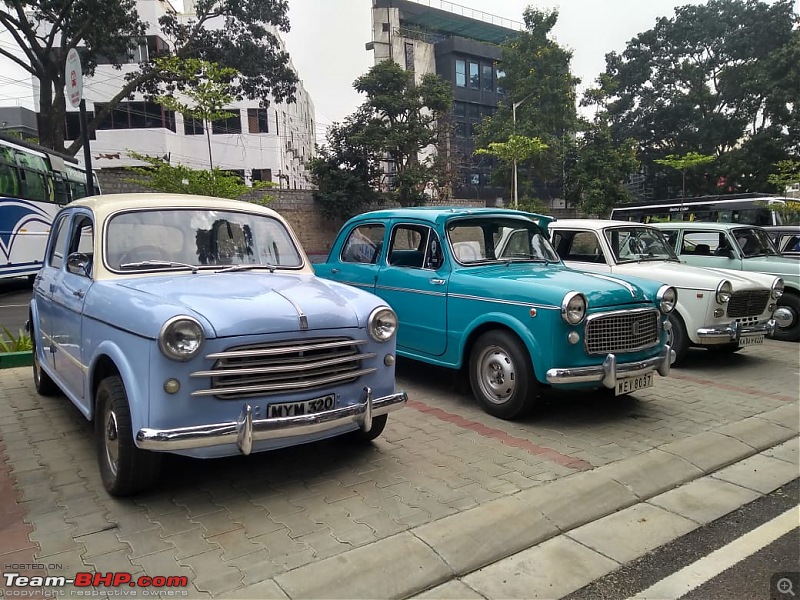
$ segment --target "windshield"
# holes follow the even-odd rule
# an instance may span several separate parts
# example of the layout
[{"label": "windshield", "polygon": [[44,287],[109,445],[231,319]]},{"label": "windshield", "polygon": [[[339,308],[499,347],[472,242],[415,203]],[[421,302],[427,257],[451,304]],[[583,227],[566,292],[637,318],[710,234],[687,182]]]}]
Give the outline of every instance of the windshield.
[{"label": "windshield", "polygon": [[110,269],[122,271],[153,269],[186,268],[191,266],[213,268],[241,265],[270,268],[297,268],[302,266],[301,256],[284,224],[268,215],[244,212],[201,209],[131,211],[113,216],[107,226],[105,236],[106,261]]},{"label": "windshield", "polygon": [[528,261],[533,262],[559,262],[559,258],[540,227],[535,222],[522,218],[510,218],[502,216],[491,216],[478,218],[456,219],[447,224],[447,236],[455,258],[459,263],[465,265],[484,264],[488,262]]},{"label": "windshield", "polygon": [[645,260],[678,260],[673,250],[667,243],[662,232],[656,228],[639,226],[606,229],[604,233],[617,262],[631,262]]},{"label": "windshield", "polygon": [[754,228],[738,228],[731,231],[742,253],[745,258],[759,256],[780,255],[765,230]]}]

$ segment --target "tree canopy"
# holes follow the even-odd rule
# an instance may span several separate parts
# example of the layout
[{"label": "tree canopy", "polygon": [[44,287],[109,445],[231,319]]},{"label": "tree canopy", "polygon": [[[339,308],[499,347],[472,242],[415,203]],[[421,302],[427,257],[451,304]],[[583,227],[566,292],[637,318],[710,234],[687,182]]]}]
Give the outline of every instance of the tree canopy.
[{"label": "tree canopy", "polygon": [[[24,55],[22,59],[9,49],[0,47],[0,54],[13,61],[39,80],[40,140],[43,145],[64,151],[65,90],[64,69],[67,52],[79,47],[84,75],[92,76],[100,60],[109,61],[117,68],[127,63],[148,29],[137,13],[135,0],[8,0],[0,5],[0,22],[11,34]],[[198,58],[235,69],[240,74],[232,84],[232,94],[260,101],[265,107],[273,97],[278,102],[293,101],[298,80],[274,30],[289,31],[288,0],[196,0],[196,15],[184,20],[171,12],[160,18],[158,25],[162,38],[174,44],[173,54],[181,58]],[[174,80],[173,76],[157,67],[157,55],[151,55],[134,70],[126,74],[118,92],[94,117],[88,127],[93,131],[118,103],[138,91],[149,97],[158,96],[160,83]],[[81,147],[81,140],[76,140],[66,150],[73,154]]]},{"label": "tree canopy", "polygon": [[658,18],[655,27],[632,38],[623,53],[606,55],[606,70],[583,98],[584,104],[593,105],[609,120],[614,142],[635,138],[648,182],[657,198],[675,195],[680,187],[680,174],[654,162],[670,155],[685,155],[690,152],[717,157],[716,161],[694,177],[690,186],[699,193],[715,193],[723,185],[725,191],[763,191],[770,188],[767,178],[775,163],[800,152],[800,31],[792,0],[778,0],[768,3],[755,0],[711,0],[703,4],[677,7],[673,18]]},{"label": "tree canopy", "polygon": [[501,63],[504,74],[502,84],[506,97],[494,115],[482,122],[477,144],[486,148],[491,142],[507,140],[515,134],[538,139],[548,148],[530,163],[534,170],[530,173],[525,169],[520,169],[520,191],[523,195],[533,187],[532,173],[539,179],[539,195],[548,196],[548,189],[556,189],[561,195],[565,138],[573,133],[577,125],[577,114],[575,104],[575,88],[579,80],[570,73],[571,53],[549,37],[558,19],[558,11],[542,11],[529,7],[524,13],[525,30],[502,46]]}]

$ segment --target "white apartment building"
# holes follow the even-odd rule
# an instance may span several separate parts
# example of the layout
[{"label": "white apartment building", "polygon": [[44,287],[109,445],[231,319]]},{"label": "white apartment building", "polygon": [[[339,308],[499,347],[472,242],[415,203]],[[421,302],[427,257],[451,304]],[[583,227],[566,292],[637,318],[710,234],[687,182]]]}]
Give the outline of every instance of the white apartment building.
[{"label": "white apartment building", "polygon": [[[313,156],[315,136],[314,106],[302,83],[298,81],[294,104],[270,102],[268,109],[259,107],[258,101],[233,102],[227,109],[235,115],[230,119],[213,122],[210,139],[213,166],[241,174],[249,185],[252,180],[270,181],[283,188],[304,190],[312,186],[304,165]],[[109,169],[142,164],[129,156],[130,151],[148,155],[168,158],[172,164],[181,164],[194,168],[209,168],[208,141],[202,124],[166,110],[156,103],[146,101],[138,94],[133,100],[121,102],[98,128],[90,141],[93,169]],[[169,41],[162,38],[157,24],[160,16],[176,10],[168,0],[137,0],[137,9],[142,20],[148,24],[146,35],[132,59],[118,71],[110,64],[99,64],[93,77],[84,77],[83,95],[89,120],[93,118],[96,111],[117,94],[124,83],[125,74],[137,69],[137,64],[154,52],[169,49]],[[66,136],[69,141],[80,135],[79,112],[67,104]],[[185,0],[183,19],[194,17],[194,2]],[[35,81],[31,91],[34,102],[38,105],[38,92]],[[82,162],[83,153],[79,152],[76,157]]]}]

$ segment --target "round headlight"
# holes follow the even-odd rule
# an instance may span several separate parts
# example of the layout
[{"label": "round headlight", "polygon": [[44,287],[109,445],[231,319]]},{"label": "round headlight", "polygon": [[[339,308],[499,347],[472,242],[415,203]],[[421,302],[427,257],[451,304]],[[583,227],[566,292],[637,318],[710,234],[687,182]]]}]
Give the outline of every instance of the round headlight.
[{"label": "round headlight", "polygon": [[784,292],[784,282],[782,278],[776,278],[772,285],[771,292],[772,298],[776,300],[782,296]]},{"label": "round headlight", "polygon": [[664,285],[659,288],[657,294],[657,298],[659,309],[663,314],[668,314],[675,308],[677,301],[677,290],[673,287]]},{"label": "round headlight", "polygon": [[716,291],[716,300],[719,304],[723,304],[727,303],[730,299],[732,295],[732,286],[730,282],[726,280],[722,280],[718,285]]},{"label": "round headlight", "polygon": [[562,319],[570,325],[576,325],[582,322],[586,315],[587,307],[587,301],[585,297],[582,293],[573,291],[566,294],[562,300],[561,311]]},{"label": "round headlight", "polygon": [[368,319],[367,329],[370,337],[379,342],[385,342],[390,340],[395,335],[398,324],[397,317],[394,311],[387,307],[383,306],[373,310]]},{"label": "round headlight", "polygon": [[200,350],[204,341],[204,334],[202,326],[193,318],[184,316],[170,318],[162,327],[159,336],[159,347],[163,354],[171,359],[179,361],[187,361],[194,357]]}]

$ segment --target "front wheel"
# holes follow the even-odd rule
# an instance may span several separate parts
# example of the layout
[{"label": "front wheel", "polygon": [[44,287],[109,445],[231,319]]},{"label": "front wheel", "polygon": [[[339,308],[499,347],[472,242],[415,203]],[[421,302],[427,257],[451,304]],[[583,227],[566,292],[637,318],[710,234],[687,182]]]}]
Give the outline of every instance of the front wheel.
[{"label": "front wheel", "polygon": [[473,393],[486,412],[496,417],[507,420],[520,417],[532,408],[535,402],[538,386],[528,352],[518,338],[509,332],[496,330],[482,334],[476,342],[471,353],[469,363],[470,382]]},{"label": "front wheel", "polygon": [[789,316],[785,319],[778,320],[777,326],[773,337],[778,340],[789,341],[796,341],[800,340],[800,297],[792,293],[784,293],[777,303],[779,308],[783,308],[787,311]]},{"label": "front wheel", "polygon": [[689,348],[689,340],[683,320],[673,311],[667,316],[671,327],[668,334],[668,342],[675,353],[676,357],[672,364],[677,365],[685,358]]},{"label": "front wheel", "polygon": [[372,441],[381,435],[386,425],[388,415],[384,414],[373,417],[371,430],[367,432],[360,429],[345,434],[347,441],[357,443],[367,443]]},{"label": "front wheel", "polygon": [[97,389],[97,408],[95,416],[95,443],[100,472],[104,486],[111,496],[127,496],[138,492],[154,484],[160,472],[161,460],[160,454],[139,449],[134,445],[130,412],[127,396],[121,379],[117,376],[111,376],[102,380]]}]

